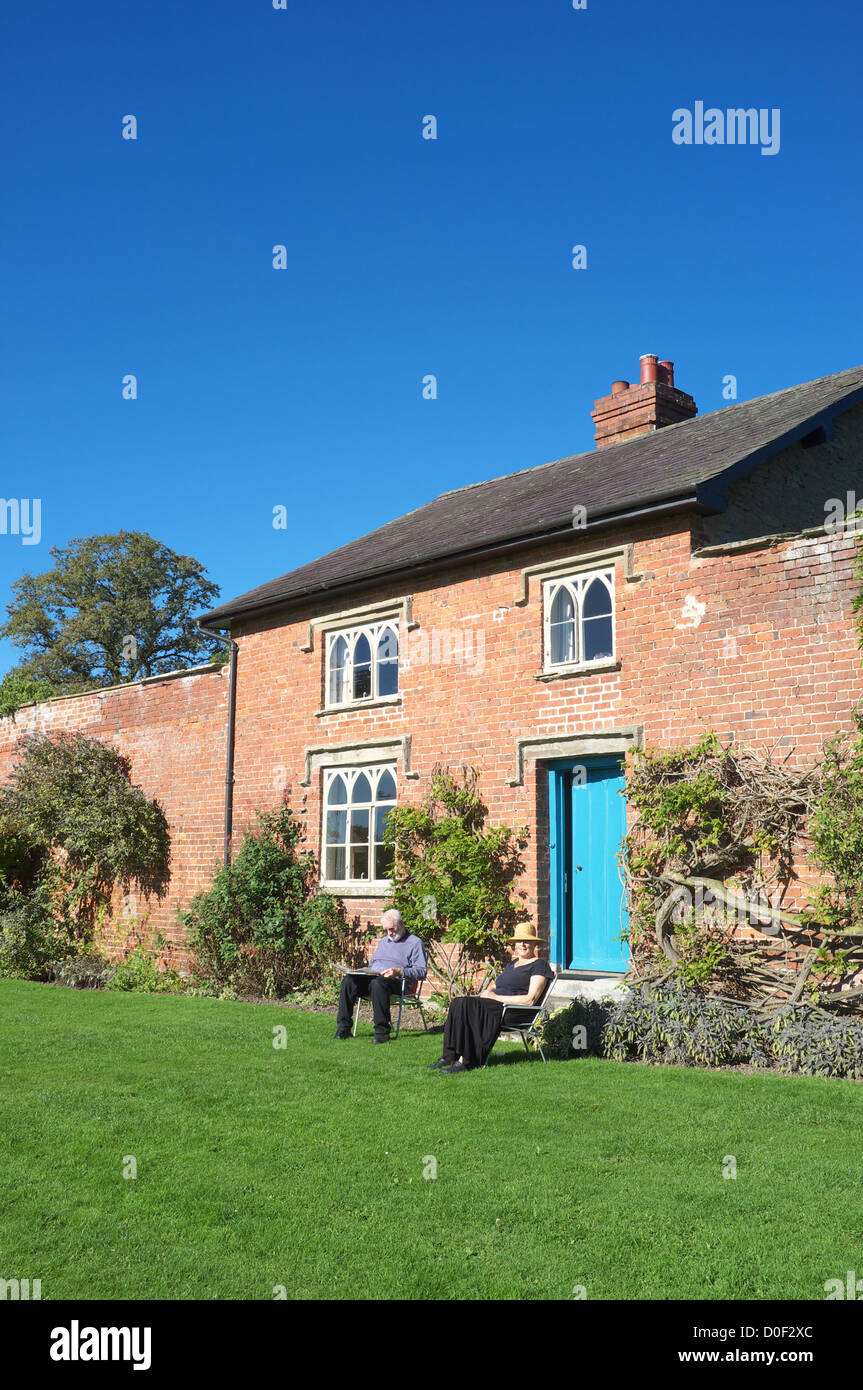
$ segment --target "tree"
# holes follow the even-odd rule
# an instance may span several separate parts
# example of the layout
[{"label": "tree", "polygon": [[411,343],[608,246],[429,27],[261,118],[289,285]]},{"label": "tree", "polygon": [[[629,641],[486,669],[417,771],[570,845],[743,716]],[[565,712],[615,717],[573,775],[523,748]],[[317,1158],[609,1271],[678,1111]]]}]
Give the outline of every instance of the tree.
[{"label": "tree", "polygon": [[31,679],[21,674],[20,670],[16,669],[7,673],[0,684],[0,717],[9,717],[24,705],[48,699],[60,693],[50,682]]},{"label": "tree", "polygon": [[196,559],[176,553],[144,533],[123,531],[117,534],[74,539],[67,548],[52,547],[53,568],[40,575],[26,574],[13,585],[17,598],[7,607],[8,618],[0,634],[26,650],[26,657],[15,670],[18,677],[47,683],[61,693],[109,686],[177,669],[206,660],[223,649],[195,628],[194,615],[212,605],[219,592]]},{"label": "tree", "polygon": [[392,899],[408,929],[421,937],[430,953],[431,968],[445,985],[448,996],[468,992],[478,967],[488,961],[503,961],[505,941],[517,924],[529,920],[529,911],[511,894],[516,879],[525,869],[519,853],[526,845],[526,831],[500,827],[485,829],[487,810],[478,792],[478,774],[474,769],[463,767],[460,781],[439,765],[433,769],[427,798],[423,805],[398,807],[388,817],[385,842],[393,848]]}]

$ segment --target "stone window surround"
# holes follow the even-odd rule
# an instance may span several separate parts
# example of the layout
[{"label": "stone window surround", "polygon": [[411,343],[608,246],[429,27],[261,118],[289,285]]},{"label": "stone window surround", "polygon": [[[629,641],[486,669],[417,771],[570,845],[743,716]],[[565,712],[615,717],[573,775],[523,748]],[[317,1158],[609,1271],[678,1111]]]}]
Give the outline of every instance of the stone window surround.
[{"label": "stone window surround", "polygon": [[[413,595],[403,595],[312,619],[308,623],[307,640],[299,646],[302,652],[314,653],[315,633],[325,636],[331,632],[352,630],[372,623],[393,620],[397,623],[397,635],[400,645],[402,632],[406,633],[419,627],[419,623],[414,620],[412,611]],[[323,709],[316,711],[315,717],[355,712],[401,702],[399,694],[373,699],[367,699],[336,705],[329,704],[329,674],[326,668],[327,660],[326,642],[322,642],[324,669],[323,675],[324,699]]]},{"label": "stone window surround", "polygon": [[[334,744],[321,747],[307,747],[305,751],[305,775],[300,784],[303,788],[311,786],[313,774],[323,768],[376,766],[382,763],[401,760],[402,777],[416,781],[420,774],[411,769],[411,734],[406,734],[395,738],[357,741],[349,744]],[[341,898],[387,898],[390,894],[390,881],[332,882],[320,878],[321,887]],[[323,834],[323,819],[321,825]]]},{"label": "stone window surround", "polygon": [[[611,670],[617,661],[616,646],[616,609],[614,589],[615,568],[613,563],[584,570],[564,570],[561,574],[545,577],[542,582],[543,624],[543,663],[542,674],[547,678],[557,676],[580,675],[603,668]],[[570,578],[587,579],[592,577],[600,580],[610,596],[611,610],[612,654],[589,661],[583,660],[555,664],[551,659],[551,605],[548,601],[549,586],[557,582],[566,583]],[[584,641],[584,622],[582,604],[590,584],[581,596],[569,589],[574,602],[577,643],[579,651]]]},{"label": "stone window surround", "polygon": [[384,600],[310,620],[308,624],[307,641],[300,646],[300,650],[311,653],[314,649],[315,634],[330,632],[334,630],[360,627],[375,620],[384,621],[389,618],[398,620],[400,631],[410,631],[420,625],[413,619],[412,609],[413,595]]},{"label": "stone window surround", "polygon": [[525,761],[547,761],[564,758],[619,755],[643,748],[643,724],[601,730],[594,730],[576,733],[565,732],[520,738],[515,741],[515,776],[506,779],[506,784],[511,787],[524,786]]},{"label": "stone window surround", "polygon": [[526,567],[521,570],[519,594],[514,601],[514,606],[527,606],[530,596],[530,584],[532,580],[539,583],[541,594],[543,581],[570,574],[575,575],[584,571],[607,567],[622,560],[624,580],[628,583],[640,582],[645,576],[634,571],[634,543],[627,543],[600,550]]},{"label": "stone window surround", "polygon": [[[357,623],[350,627],[341,625],[323,632],[324,674],[324,713],[361,709],[398,699],[398,688],[386,696],[379,693],[380,667],[382,660],[380,653],[381,640],[387,631],[394,636],[396,649],[395,658],[397,688],[399,676],[399,649],[400,643],[399,618],[395,615],[371,622]],[[333,646],[342,637],[350,653],[354,653],[360,637],[365,637],[369,645],[371,693],[367,696],[331,702],[330,688],[332,672],[331,666]],[[351,682],[355,668],[353,655],[346,658],[345,672],[350,672]],[[385,662],[391,665],[394,658],[388,657]]]},{"label": "stone window surround", "polygon": [[311,786],[314,773],[323,767],[332,768],[341,766],[358,767],[401,759],[403,778],[417,780],[420,774],[411,768],[411,734],[404,734],[396,737],[363,740],[305,748],[305,774],[299,785],[307,788]]},{"label": "stone window surround", "polygon": [[[326,859],[328,847],[326,837],[327,811],[335,808],[327,802],[327,797],[325,789],[321,799],[321,873],[319,881],[321,887],[335,896],[352,897],[380,897],[389,896],[391,881],[387,879],[363,880],[341,879],[330,880],[325,877]],[[394,774],[397,774],[397,767],[384,759],[384,763],[366,762],[352,764],[350,770],[357,771],[367,767],[391,767]],[[373,794],[369,820],[369,843],[370,849],[373,842],[373,833],[374,813],[378,803]],[[351,803],[347,802],[344,808],[349,812]],[[349,842],[346,838],[346,851],[349,855]],[[324,770],[334,772],[339,769],[333,767]]]}]

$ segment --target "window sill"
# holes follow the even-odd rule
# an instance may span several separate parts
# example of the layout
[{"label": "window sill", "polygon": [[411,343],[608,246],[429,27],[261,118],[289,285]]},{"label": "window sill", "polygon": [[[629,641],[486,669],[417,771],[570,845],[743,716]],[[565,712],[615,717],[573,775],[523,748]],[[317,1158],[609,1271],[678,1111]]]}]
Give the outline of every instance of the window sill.
[{"label": "window sill", "polygon": [[387,880],[380,881],[334,881],[320,880],[320,888],[336,896],[347,898],[386,898],[390,896],[391,890],[391,881]]},{"label": "window sill", "polygon": [[559,668],[536,675],[535,680],[543,682],[565,679],[570,677],[619,671],[621,667],[621,660],[605,660],[575,665],[565,668]]},{"label": "window sill", "polygon": [[319,718],[331,715],[359,712],[368,709],[397,706],[402,703],[402,697],[397,694],[392,696],[382,697],[377,700],[366,700],[344,705],[328,706],[315,712],[315,717]]}]

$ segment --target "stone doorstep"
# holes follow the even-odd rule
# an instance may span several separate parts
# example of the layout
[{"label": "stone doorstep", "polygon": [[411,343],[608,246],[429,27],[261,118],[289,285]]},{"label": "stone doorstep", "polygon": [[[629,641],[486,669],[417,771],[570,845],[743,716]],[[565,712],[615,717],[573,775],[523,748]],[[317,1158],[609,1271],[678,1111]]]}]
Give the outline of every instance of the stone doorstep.
[{"label": "stone doorstep", "polygon": [[[623,974],[607,974],[592,976],[586,975],[582,977],[556,977],[551,987],[549,998],[551,1012],[560,1007],[565,1007],[568,1002],[577,997],[600,999],[604,998],[617,999],[624,997],[624,992],[615,988],[624,978]],[[521,1042],[521,1034],[504,1030],[499,1035],[502,1040]]]},{"label": "stone doorstep", "polygon": [[592,999],[609,999],[618,1000],[625,997],[625,993],[617,987],[624,978],[623,973],[590,975],[586,973],[580,976],[557,976],[552,984],[549,997],[553,1007],[560,1007],[576,997]]}]

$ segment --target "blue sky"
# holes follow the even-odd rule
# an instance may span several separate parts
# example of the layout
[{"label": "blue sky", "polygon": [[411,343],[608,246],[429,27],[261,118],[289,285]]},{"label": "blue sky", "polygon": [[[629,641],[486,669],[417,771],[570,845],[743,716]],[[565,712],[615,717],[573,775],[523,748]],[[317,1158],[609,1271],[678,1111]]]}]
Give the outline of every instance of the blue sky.
[{"label": "blue sky", "polygon": [[[723,5],[594,0],[576,12],[570,0],[363,0],[291,0],[279,11],[267,0],[152,0],[134,5],[47,2],[4,8],[1,102],[6,138],[2,240],[5,329],[0,372],[4,496],[42,499],[41,543],[0,534],[0,589],[5,607],[15,578],[50,567],[49,547],[86,535],[138,529],[201,561],[225,600],[304,563],[449,489],[593,447],[592,404],[619,377],[636,379],[641,352],[675,360],[677,385],[695,395],[701,414],[723,406],[722,378],[735,374],[741,400],[861,363],[861,11],[846,4],[729,0]],[[672,111],[706,105],[781,110],[781,149],[673,144]],[[0,672],[20,659],[9,643],[0,644]],[[572,245],[587,246],[587,269],[572,269]],[[122,379],[137,376],[138,400],[122,400]],[[273,245],[287,246],[287,270],[273,270]],[[422,139],[422,118],[437,117],[438,140]],[[137,117],[138,140],[121,138],[125,115]],[[438,377],[438,399],[422,399],[425,375]],[[276,505],[288,507],[289,529],[272,528]]]}]

